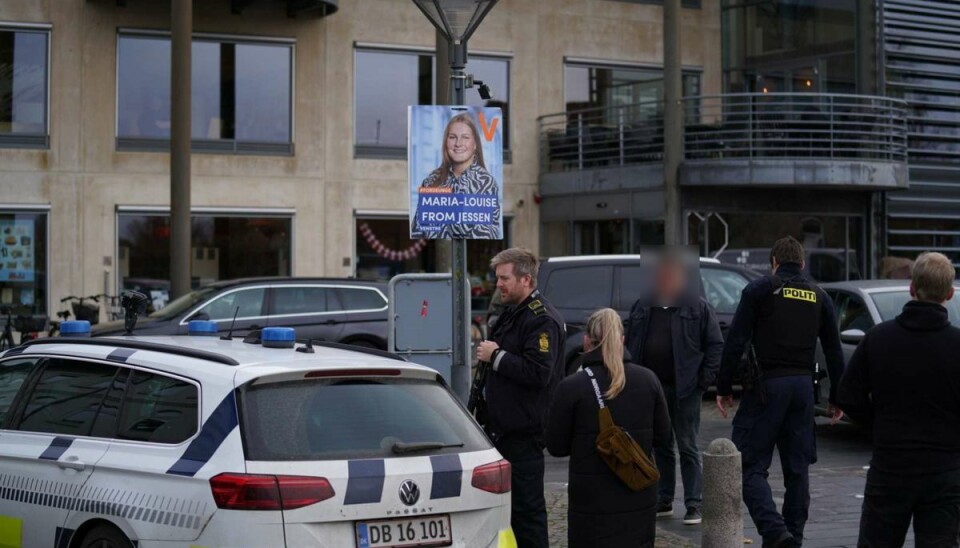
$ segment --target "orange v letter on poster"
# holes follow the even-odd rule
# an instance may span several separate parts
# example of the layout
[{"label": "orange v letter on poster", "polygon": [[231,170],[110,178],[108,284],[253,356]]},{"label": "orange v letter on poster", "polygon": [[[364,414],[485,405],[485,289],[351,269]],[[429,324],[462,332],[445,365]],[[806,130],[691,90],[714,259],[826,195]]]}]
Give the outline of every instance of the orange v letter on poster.
[{"label": "orange v letter on poster", "polygon": [[496,129],[499,121],[499,117],[495,117],[492,122],[489,126],[487,125],[484,112],[479,112],[478,117],[485,139],[487,142],[493,141],[496,133]]}]

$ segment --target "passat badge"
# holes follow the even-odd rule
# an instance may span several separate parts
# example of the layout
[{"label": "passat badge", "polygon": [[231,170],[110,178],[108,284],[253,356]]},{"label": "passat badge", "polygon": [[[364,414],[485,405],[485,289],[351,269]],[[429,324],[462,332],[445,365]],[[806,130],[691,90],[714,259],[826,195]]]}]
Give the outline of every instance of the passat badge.
[{"label": "passat badge", "polygon": [[400,485],[399,494],[400,501],[408,506],[413,506],[418,502],[420,495],[420,490],[416,483],[411,480],[406,480]]}]

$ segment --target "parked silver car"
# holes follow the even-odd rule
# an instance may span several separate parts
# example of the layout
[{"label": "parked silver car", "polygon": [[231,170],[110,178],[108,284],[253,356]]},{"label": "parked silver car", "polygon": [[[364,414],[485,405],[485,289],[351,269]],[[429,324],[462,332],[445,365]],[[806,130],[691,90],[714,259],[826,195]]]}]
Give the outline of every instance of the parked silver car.
[{"label": "parked silver car", "polygon": [[[822,289],[834,300],[844,357],[844,363],[848,363],[856,347],[869,329],[882,322],[894,319],[901,311],[904,305],[911,300],[909,280],[860,280],[855,281],[821,284]],[[960,296],[945,303],[952,324],[960,326]],[[821,402],[818,408],[825,408],[829,391],[829,378],[822,374],[821,387]],[[818,347],[818,361],[821,372],[826,373],[826,366],[822,352]]]}]

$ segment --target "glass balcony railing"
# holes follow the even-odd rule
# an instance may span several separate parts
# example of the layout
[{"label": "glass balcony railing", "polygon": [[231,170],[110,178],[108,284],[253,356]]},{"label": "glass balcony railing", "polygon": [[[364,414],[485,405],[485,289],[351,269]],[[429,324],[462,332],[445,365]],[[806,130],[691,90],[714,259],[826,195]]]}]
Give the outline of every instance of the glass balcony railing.
[{"label": "glass balcony railing", "polygon": [[[684,157],[687,162],[732,159],[835,159],[905,163],[907,156],[907,127],[906,104],[898,99],[855,95],[796,93],[759,93],[689,97],[684,99]],[[661,162],[663,153],[662,103],[652,102],[564,112],[540,117],[541,172],[546,173]]]}]

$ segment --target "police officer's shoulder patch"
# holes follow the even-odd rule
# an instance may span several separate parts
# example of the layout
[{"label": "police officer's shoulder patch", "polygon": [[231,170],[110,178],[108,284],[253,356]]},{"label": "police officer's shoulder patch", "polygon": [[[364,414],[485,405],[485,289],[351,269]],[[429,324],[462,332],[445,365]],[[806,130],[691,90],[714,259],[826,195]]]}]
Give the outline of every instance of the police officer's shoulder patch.
[{"label": "police officer's shoulder patch", "polygon": [[550,348],[550,344],[549,337],[548,333],[542,332],[539,336],[539,350],[541,353],[545,353],[549,352]]},{"label": "police officer's shoulder patch", "polygon": [[535,299],[529,303],[528,308],[536,315],[540,315],[546,312],[546,309],[543,303],[539,299]]}]

